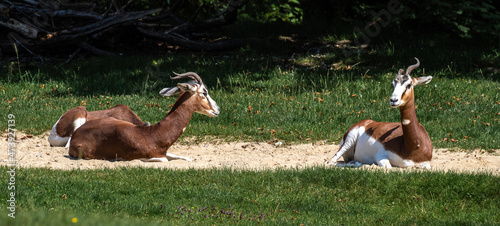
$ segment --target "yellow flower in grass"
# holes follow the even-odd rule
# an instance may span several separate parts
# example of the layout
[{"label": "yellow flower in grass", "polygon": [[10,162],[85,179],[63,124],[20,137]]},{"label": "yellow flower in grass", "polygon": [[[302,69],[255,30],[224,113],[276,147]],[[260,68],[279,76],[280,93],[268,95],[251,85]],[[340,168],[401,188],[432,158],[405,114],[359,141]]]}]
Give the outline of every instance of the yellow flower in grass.
[{"label": "yellow flower in grass", "polygon": [[75,223],[77,223],[78,219],[76,218],[72,218],[72,222]]}]

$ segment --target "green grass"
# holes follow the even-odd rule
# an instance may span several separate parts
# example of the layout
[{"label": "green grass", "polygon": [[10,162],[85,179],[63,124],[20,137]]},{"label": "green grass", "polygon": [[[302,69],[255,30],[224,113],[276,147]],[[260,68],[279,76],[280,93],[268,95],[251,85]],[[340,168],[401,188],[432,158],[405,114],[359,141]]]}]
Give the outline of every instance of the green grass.
[{"label": "green grass", "polygon": [[[496,43],[461,39],[440,35],[412,34],[387,37],[390,32],[385,32],[374,38],[370,49],[357,53],[333,48],[336,42],[352,36],[351,28],[338,30],[328,24],[321,24],[322,32],[314,26],[291,27],[273,24],[265,30],[261,26],[236,24],[229,36],[235,37],[243,32],[251,32],[258,37],[272,40],[267,45],[249,46],[230,52],[205,53],[182,51],[159,56],[127,56],[111,58],[92,58],[63,65],[22,65],[10,61],[0,69],[0,130],[6,131],[8,115],[15,115],[15,129],[28,133],[39,134],[48,131],[60,116],[70,108],[83,105],[90,111],[105,109],[118,104],[126,104],[145,121],[155,123],[165,117],[176,97],[164,98],[157,93],[163,88],[177,85],[169,79],[170,72],[194,71],[199,73],[209,87],[211,95],[221,108],[221,115],[215,119],[195,114],[181,139],[196,137],[201,141],[207,136],[224,140],[281,141],[286,144],[317,141],[338,142],[349,126],[359,120],[369,118],[379,121],[400,121],[399,111],[389,107],[388,99],[392,91],[391,82],[397,70],[414,63],[413,57],[419,57],[422,67],[412,72],[414,76],[433,75],[433,79],[429,85],[416,87],[417,116],[428,132],[435,148],[498,149],[500,89],[498,70],[500,63],[500,46]],[[0,220],[8,225],[70,225],[74,217],[82,225],[228,224],[233,223],[250,224],[327,225],[388,225],[444,225],[498,225],[500,221],[500,178],[486,174],[462,174],[426,172],[385,172],[317,167],[301,170],[249,171],[207,169],[203,170],[167,170],[136,168],[124,169],[55,171],[46,169],[16,169],[16,220],[7,216],[7,195],[0,196]],[[308,37],[308,41],[293,43],[284,40]],[[9,181],[8,173],[0,173],[0,181]],[[0,193],[7,194],[7,184],[0,184]]]},{"label": "green grass", "polygon": [[[254,224],[260,223],[304,225],[343,224],[426,224],[481,224],[492,225],[500,223],[500,178],[485,174],[474,174],[436,173],[423,171],[386,173],[366,170],[317,167],[303,170],[241,171],[228,169],[180,170],[141,168],[127,168],[96,170],[79,170],[61,171],[45,169],[18,169],[16,175],[16,198],[17,202],[16,219],[8,219],[6,208],[6,196],[0,197],[2,213],[0,219],[10,225],[49,225],[55,221],[68,225],[75,217],[79,224],[85,225],[114,223],[119,224],[150,224],[165,223],[174,225],[185,224],[227,224],[231,223]],[[0,174],[1,182],[9,179],[7,174]],[[8,171],[6,167],[1,167],[0,171]]]},{"label": "green grass", "polygon": [[[399,111],[389,107],[388,99],[392,91],[391,82],[398,68],[402,68],[414,63],[413,58],[395,59],[395,63],[382,68],[376,64],[388,62],[373,59],[374,63],[363,61],[351,64],[347,61],[340,63],[340,68],[323,66],[317,62],[318,58],[310,57],[306,54],[293,59],[236,51],[229,57],[224,55],[184,54],[163,57],[147,56],[137,56],[114,58],[95,58],[62,66],[47,66],[34,69],[24,68],[21,73],[8,71],[0,90],[3,95],[0,104],[0,115],[14,114],[16,118],[16,129],[29,133],[38,134],[49,130],[61,115],[71,108],[81,105],[92,111],[106,109],[118,104],[126,104],[144,120],[156,123],[165,116],[175,101],[175,97],[165,98],[159,96],[158,91],[165,87],[173,86],[177,83],[168,78],[171,72],[197,71],[209,86],[211,95],[221,108],[221,114],[217,119],[195,114],[183,137],[203,137],[207,135],[228,140],[232,139],[262,141],[280,140],[285,143],[305,142],[323,140],[337,143],[349,126],[357,121],[368,118],[378,121],[400,121]],[[491,137],[500,137],[498,125],[500,83],[493,73],[483,73],[479,70],[464,72],[450,64],[434,70],[428,70],[426,65],[433,60],[420,57],[422,68],[413,72],[414,76],[429,75],[435,76],[429,85],[416,87],[417,115],[421,124],[427,129],[435,147],[474,149],[499,149],[499,143]],[[495,61],[495,50],[487,54],[487,62]],[[1,120],[0,128],[4,131],[7,127],[5,120]],[[312,63],[303,64],[304,59],[310,59]],[[370,53],[366,58],[371,59]]]}]

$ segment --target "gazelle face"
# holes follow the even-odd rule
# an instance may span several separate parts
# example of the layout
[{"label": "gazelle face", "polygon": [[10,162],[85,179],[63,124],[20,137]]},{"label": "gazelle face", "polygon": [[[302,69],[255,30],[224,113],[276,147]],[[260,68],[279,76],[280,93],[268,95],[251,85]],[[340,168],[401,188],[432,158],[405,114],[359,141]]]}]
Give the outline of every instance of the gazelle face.
[{"label": "gazelle face", "polygon": [[402,69],[400,71],[393,81],[392,84],[394,88],[393,92],[390,98],[390,105],[393,107],[400,107],[405,105],[413,97],[414,93],[414,87],[418,85],[427,84],[432,80],[432,76],[413,78],[411,76],[402,74]]},{"label": "gazelle face", "polygon": [[402,69],[399,70],[398,73],[392,82],[393,87],[394,89],[392,94],[390,98],[390,105],[393,107],[398,107],[405,106],[413,97],[414,87],[417,85],[426,84],[430,82],[432,78],[432,76],[413,78],[410,75],[411,71],[419,67],[421,62],[416,58],[414,59],[418,62],[416,64],[412,65],[407,68],[406,72]]},{"label": "gazelle face", "polygon": [[188,72],[181,74],[173,73],[177,76],[170,78],[175,79],[188,78],[192,80],[186,83],[178,83],[176,87],[166,88],[162,89],[159,93],[163,96],[170,96],[180,92],[181,90],[187,92],[188,92],[192,95],[185,97],[189,99],[189,104],[193,106],[195,112],[212,117],[216,117],[221,113],[217,104],[210,96],[207,89],[199,75],[194,72]]},{"label": "gazelle face", "polygon": [[403,106],[407,103],[409,98],[413,95],[413,88],[414,84],[413,79],[408,75],[403,75],[399,73],[398,74],[394,79],[392,83],[394,89],[390,98],[390,103],[391,107],[398,107]]},{"label": "gazelle face", "polygon": [[196,84],[197,90],[195,94],[193,95],[197,95],[200,99],[200,103],[201,107],[198,111],[197,109],[196,112],[202,114],[206,115],[210,117],[217,117],[220,113],[219,107],[218,106],[216,102],[212,99],[208,93],[208,91],[204,84],[200,85],[201,84]]}]

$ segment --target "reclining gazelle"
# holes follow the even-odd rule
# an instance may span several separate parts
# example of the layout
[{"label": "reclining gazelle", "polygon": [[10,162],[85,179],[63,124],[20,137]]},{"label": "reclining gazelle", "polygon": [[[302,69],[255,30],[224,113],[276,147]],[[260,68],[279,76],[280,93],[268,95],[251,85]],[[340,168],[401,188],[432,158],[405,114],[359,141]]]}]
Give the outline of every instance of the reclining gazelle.
[{"label": "reclining gazelle", "polygon": [[188,72],[183,74],[175,74],[171,79],[189,78],[193,81],[186,83],[178,83],[176,87],[166,88],[160,91],[160,94],[164,96],[170,96],[176,93],[180,93],[179,97],[170,111],[164,119],[155,125],[147,126],[139,126],[129,122],[111,118],[105,118],[88,122],[75,131],[71,140],[69,151],[69,155],[73,157],[88,159],[102,159],[111,160],[115,159],[130,160],[139,159],[143,161],[155,161],[164,162],[173,159],[183,159],[191,162],[190,158],[178,156],[167,153],[167,149],[179,138],[186,128],[194,112],[200,113],[212,117],[217,117],[219,114],[219,108],[216,103],[209,95],[206,87],[203,83],[201,78],[195,72]]},{"label": "reclining gazelle", "polygon": [[410,77],[410,72],[421,64],[416,57],[417,63],[407,68],[406,72],[401,68],[392,83],[394,89],[390,99],[390,105],[393,107],[399,107],[401,116],[401,123],[376,122],[371,120],[363,120],[356,123],[350,127],[343,137],[339,150],[326,164],[337,164],[337,161],[342,155],[345,163],[352,161],[358,162],[362,164],[371,164],[375,163],[389,169],[393,166],[404,167],[409,167],[413,166],[429,169],[432,156],[432,144],[429,136],[424,127],[418,123],[415,111],[414,86],[429,83],[433,76],[414,78]]},{"label": "reclining gazelle", "polygon": [[74,131],[88,121],[104,118],[112,117],[117,119],[130,122],[136,125],[140,125],[149,126],[149,123],[144,123],[128,106],[119,104],[112,108],[104,110],[88,112],[83,106],[76,107],[71,109],[64,113],[54,125],[49,135],[48,140],[51,146],[62,147],[69,147],[71,137]]}]

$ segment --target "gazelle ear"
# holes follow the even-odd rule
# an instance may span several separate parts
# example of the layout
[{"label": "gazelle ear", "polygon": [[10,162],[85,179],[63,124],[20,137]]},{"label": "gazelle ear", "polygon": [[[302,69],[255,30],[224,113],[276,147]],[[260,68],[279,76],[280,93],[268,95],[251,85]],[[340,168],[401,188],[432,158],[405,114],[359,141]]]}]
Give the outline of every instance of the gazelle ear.
[{"label": "gazelle ear", "polygon": [[190,92],[193,93],[197,91],[197,87],[195,85],[188,83],[179,83],[178,82],[177,87],[184,91]]},{"label": "gazelle ear", "polygon": [[432,76],[425,76],[427,77],[423,77],[415,78],[415,85],[420,85],[427,84],[432,80]]},{"label": "gazelle ear", "polygon": [[175,94],[180,92],[180,88],[178,87],[172,87],[168,88],[165,88],[160,91],[159,94],[163,96],[171,96]]}]

